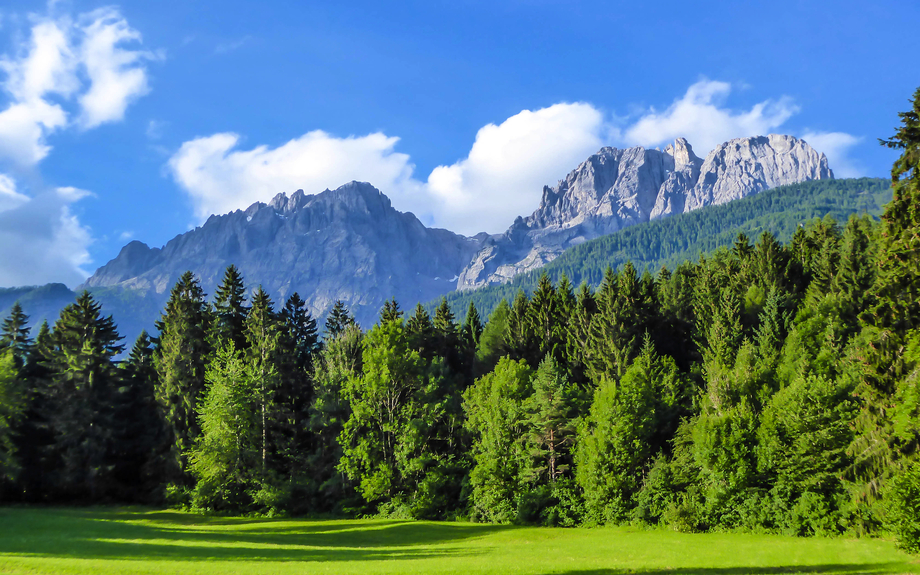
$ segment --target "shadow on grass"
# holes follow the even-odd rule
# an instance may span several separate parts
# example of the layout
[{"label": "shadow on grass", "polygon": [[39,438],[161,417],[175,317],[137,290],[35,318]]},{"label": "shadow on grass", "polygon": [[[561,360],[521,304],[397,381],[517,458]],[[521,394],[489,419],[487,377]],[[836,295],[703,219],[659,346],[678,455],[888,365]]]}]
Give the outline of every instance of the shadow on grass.
[{"label": "shadow on grass", "polygon": [[798,566],[744,567],[745,566],[716,568],[691,568],[659,569],[646,570],[642,569],[632,570],[603,569],[595,570],[578,570],[562,572],[554,572],[553,575],[774,575],[793,574],[850,575],[888,575],[903,572],[904,565],[900,563],[879,563],[875,564],[826,564]]},{"label": "shadow on grass", "polygon": [[92,559],[210,561],[350,561],[398,559],[448,558],[475,554],[471,549],[453,547],[431,549],[436,545],[449,545],[500,530],[505,527],[473,524],[428,523],[412,521],[309,521],[208,517],[182,513],[121,510],[51,509],[10,509],[0,512],[0,553],[29,557],[46,557]]}]

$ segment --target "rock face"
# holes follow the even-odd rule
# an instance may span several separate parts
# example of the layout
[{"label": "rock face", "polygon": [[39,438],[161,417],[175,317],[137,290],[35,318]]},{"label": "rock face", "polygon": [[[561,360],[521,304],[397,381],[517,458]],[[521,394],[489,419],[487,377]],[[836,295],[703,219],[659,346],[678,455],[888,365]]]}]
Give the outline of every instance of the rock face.
[{"label": "rock face", "polygon": [[489,237],[459,278],[458,289],[472,289],[486,284],[505,282],[518,274],[544,265],[573,245],[643,222],[741,198],[773,187],[810,180],[834,178],[826,159],[803,141],[790,136],[771,135],[731,140],[717,147],[703,161],[695,155],[689,143],[681,137],[663,151],[638,147],[626,149],[604,148],[581,164],[554,188],[544,187],[540,207],[527,218],[518,218],[504,234]]},{"label": "rock face", "polygon": [[279,305],[296,290],[317,317],[323,317],[337,299],[343,299],[364,326],[372,325],[383,302],[394,296],[402,305],[429,300],[454,289],[464,266],[479,249],[481,240],[467,238],[442,229],[428,229],[412,214],[395,211],[388,198],[368,183],[352,182],[333,191],[308,196],[299,190],[290,196],[279,194],[269,204],[257,203],[244,210],[209,218],[203,226],[176,237],[159,250],[135,241],[125,246],[117,257],[96,271],[83,287],[115,286],[156,292],[164,303],[178,276],[190,269],[200,278],[205,292],[212,295],[228,265],[234,263],[242,272],[248,288],[261,284]]},{"label": "rock face", "polygon": [[112,287],[138,290],[162,305],[179,275],[190,269],[200,278],[206,293],[212,294],[229,263],[238,266],[250,288],[261,284],[279,304],[296,290],[317,317],[322,317],[338,298],[345,302],[365,327],[374,322],[384,301],[394,296],[405,308],[454,290],[507,281],[519,273],[543,266],[573,245],[647,221],[737,199],[775,186],[834,177],[824,157],[803,141],[786,135],[734,139],[717,147],[703,160],[696,156],[687,140],[679,139],[662,151],[638,147],[626,149],[604,148],[585,161],[554,187],[544,187],[539,208],[527,218],[518,217],[504,234],[468,238],[445,230],[426,228],[414,215],[393,210],[388,198],[369,184],[355,182],[311,196],[299,190],[290,196],[279,194],[269,204],[257,203],[244,210],[209,218],[203,226],[174,238],[162,248],[150,248],[141,242],[132,242],[83,284],[88,288]]}]

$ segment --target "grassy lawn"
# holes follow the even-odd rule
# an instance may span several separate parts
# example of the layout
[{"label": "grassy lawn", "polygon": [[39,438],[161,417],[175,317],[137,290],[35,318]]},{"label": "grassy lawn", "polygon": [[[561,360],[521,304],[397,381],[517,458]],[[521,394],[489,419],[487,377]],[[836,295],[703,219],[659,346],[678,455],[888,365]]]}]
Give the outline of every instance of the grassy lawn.
[{"label": "grassy lawn", "polygon": [[804,573],[863,575],[888,573],[920,573],[920,560],[898,551],[891,542],[868,539],[801,539],[778,536],[731,534],[690,534],[622,528],[572,529],[524,528],[470,524],[379,520],[332,520],[322,521],[215,518],[177,512],[119,508],[61,509],[0,508],[0,573],[84,573],[98,575],[113,573],[336,573],[394,573],[635,574],[650,575],[670,573],[717,575]]}]

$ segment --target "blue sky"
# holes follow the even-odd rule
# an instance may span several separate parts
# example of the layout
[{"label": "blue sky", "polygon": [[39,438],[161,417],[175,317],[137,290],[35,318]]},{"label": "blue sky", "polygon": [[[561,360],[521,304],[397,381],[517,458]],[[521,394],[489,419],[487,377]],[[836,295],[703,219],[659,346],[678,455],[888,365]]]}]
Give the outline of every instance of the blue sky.
[{"label": "blue sky", "polygon": [[157,247],[208,217],[302,187],[309,194],[356,179],[370,181],[389,195],[398,209],[414,211],[424,222],[466,233],[502,231],[516,216],[536,209],[543,184],[552,185],[602,144],[660,146],[685,135],[701,157],[724,139],[774,132],[801,136],[828,156],[837,175],[887,176],[894,154],[876,143],[891,134],[919,81],[920,36],[899,31],[908,23],[920,21],[920,3],[913,1],[848,2],[676,2],[638,3],[518,1],[463,2],[296,2],[170,1],[111,4],[92,2],[8,2],[0,10],[0,287],[61,281],[73,287],[133,238]]}]

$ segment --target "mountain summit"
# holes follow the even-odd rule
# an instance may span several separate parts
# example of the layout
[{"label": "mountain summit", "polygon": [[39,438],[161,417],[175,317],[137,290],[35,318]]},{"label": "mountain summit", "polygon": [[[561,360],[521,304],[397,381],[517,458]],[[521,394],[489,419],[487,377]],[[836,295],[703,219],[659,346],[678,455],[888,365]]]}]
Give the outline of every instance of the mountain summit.
[{"label": "mountain summit", "polygon": [[344,301],[365,326],[373,322],[384,301],[393,297],[406,306],[429,300],[456,289],[467,289],[510,280],[515,274],[547,264],[569,247],[636,224],[714,204],[720,204],[781,185],[834,177],[824,157],[803,141],[787,135],[734,139],[715,148],[701,161],[684,138],[678,139],[664,150],[638,148],[602,148],[552,188],[544,187],[539,208],[527,218],[518,217],[505,234],[465,237],[446,230],[427,228],[412,214],[395,211],[387,197],[368,183],[355,182],[311,196],[299,190],[290,195],[278,194],[268,204],[259,202],[242,211],[211,217],[200,227],[176,237],[160,249],[134,241],[125,246],[117,257],[97,270],[83,285],[88,288],[112,287],[143,291],[163,303],[180,274],[189,269],[199,276],[206,293],[212,293],[230,263],[237,265],[249,286],[261,285],[279,301],[297,291],[317,317],[324,315],[338,298]]},{"label": "mountain summit", "polygon": [[540,267],[554,259],[567,248],[639,223],[737,199],[774,187],[810,180],[834,178],[827,159],[802,140],[783,134],[729,140],[712,150],[704,160],[696,156],[687,140],[680,138],[663,151],[638,147],[623,149],[606,147],[587,159],[554,187],[544,187],[540,207],[527,218],[518,218],[504,234],[491,236],[460,277],[458,289],[467,289],[507,281],[519,273]]},{"label": "mountain summit", "polygon": [[150,291],[166,296],[179,275],[189,269],[199,276],[206,293],[212,293],[230,263],[237,265],[249,286],[260,285],[279,301],[297,291],[315,314],[324,315],[337,299],[345,301],[362,322],[372,321],[383,302],[394,296],[401,302],[427,301],[454,289],[463,267],[478,250],[479,242],[442,229],[427,228],[412,214],[395,211],[387,197],[369,183],[351,182],[337,189],[307,196],[301,189],[289,196],[279,193],[267,204],[259,202],[244,210],[210,218],[200,227],[176,237],[159,250],[135,241],[125,246],[117,257],[99,269],[84,283],[86,288],[113,286]]}]

